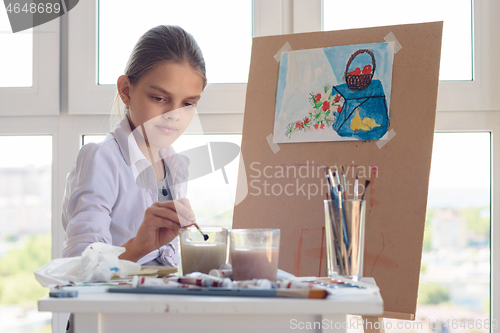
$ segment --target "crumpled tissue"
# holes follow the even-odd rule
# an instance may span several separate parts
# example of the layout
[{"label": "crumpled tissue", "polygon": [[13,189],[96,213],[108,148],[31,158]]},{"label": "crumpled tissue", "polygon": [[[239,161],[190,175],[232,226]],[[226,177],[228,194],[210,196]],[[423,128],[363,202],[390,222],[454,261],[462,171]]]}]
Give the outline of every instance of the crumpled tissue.
[{"label": "crumpled tissue", "polygon": [[83,252],[82,256],[69,258],[59,258],[53,260],[38,270],[34,271],[35,277],[40,284],[45,287],[53,287],[59,285],[64,285],[81,282],[108,282],[115,275],[123,278],[131,274],[138,273],[141,269],[140,265],[131,261],[118,259],[119,255],[125,252],[125,248],[98,242],[90,244]]}]

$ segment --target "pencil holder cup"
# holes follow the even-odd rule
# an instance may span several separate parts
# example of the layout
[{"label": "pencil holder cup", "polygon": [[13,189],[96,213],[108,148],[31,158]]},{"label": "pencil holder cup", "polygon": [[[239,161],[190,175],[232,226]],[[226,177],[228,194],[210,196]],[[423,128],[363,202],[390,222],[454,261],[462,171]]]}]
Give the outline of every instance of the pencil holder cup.
[{"label": "pencil holder cup", "polygon": [[336,275],[348,276],[356,281],[363,276],[364,248],[365,218],[366,202],[363,200],[354,199],[340,201],[324,200],[326,241],[327,247],[327,273],[330,278]]}]

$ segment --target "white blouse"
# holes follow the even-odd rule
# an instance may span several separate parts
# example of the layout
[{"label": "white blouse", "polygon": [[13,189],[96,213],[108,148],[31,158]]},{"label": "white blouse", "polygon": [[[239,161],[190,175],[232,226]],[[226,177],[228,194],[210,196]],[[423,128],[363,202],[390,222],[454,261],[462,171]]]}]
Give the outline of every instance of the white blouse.
[{"label": "white blouse", "polygon": [[[152,167],[140,150],[133,135],[128,119],[124,117],[119,125],[99,143],[88,143],[81,148],[76,161],[67,177],[66,186],[63,200],[62,223],[66,233],[62,257],[79,256],[88,245],[94,242],[101,242],[120,246],[136,235],[138,229],[143,221],[145,210],[158,200],[158,193],[156,176]],[[187,189],[188,169],[189,161],[187,157],[175,153],[173,147],[161,149],[160,154],[169,168],[173,185],[169,184],[173,199],[185,197]],[[155,259],[164,265],[175,266],[179,263],[178,244],[178,236],[173,241],[141,258],[137,263],[142,264]]]}]

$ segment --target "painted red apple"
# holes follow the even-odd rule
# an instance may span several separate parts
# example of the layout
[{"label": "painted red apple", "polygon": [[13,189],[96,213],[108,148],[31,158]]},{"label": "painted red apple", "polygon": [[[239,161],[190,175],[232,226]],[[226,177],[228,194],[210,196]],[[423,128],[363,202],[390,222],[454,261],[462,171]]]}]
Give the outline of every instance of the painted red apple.
[{"label": "painted red apple", "polygon": [[356,69],[348,73],[348,75],[359,75],[361,74],[361,70],[360,68],[356,68]]},{"label": "painted red apple", "polygon": [[362,74],[371,74],[372,72],[372,66],[368,64],[369,65],[365,65],[362,71]]}]

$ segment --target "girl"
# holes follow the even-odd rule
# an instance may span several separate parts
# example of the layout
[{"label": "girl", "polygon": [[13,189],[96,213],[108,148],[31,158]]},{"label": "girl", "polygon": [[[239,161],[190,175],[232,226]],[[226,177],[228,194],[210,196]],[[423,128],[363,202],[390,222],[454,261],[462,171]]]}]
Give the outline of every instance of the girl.
[{"label": "girl", "polygon": [[201,51],[192,36],[179,27],[171,26],[157,26],[144,34],[135,45],[126,67],[125,74],[118,78],[115,105],[119,105],[119,99],[125,106],[126,111],[118,125],[101,143],[83,146],[71,171],[68,176],[63,203],[62,221],[66,234],[63,257],[79,256],[90,243],[103,242],[118,246],[122,246],[127,250],[119,257],[142,264],[176,266],[179,261],[177,236],[179,228],[191,225],[196,219],[188,201],[185,197],[188,159],[175,154],[171,145],[185,130],[193,118],[200,96],[207,82],[204,61]]}]

